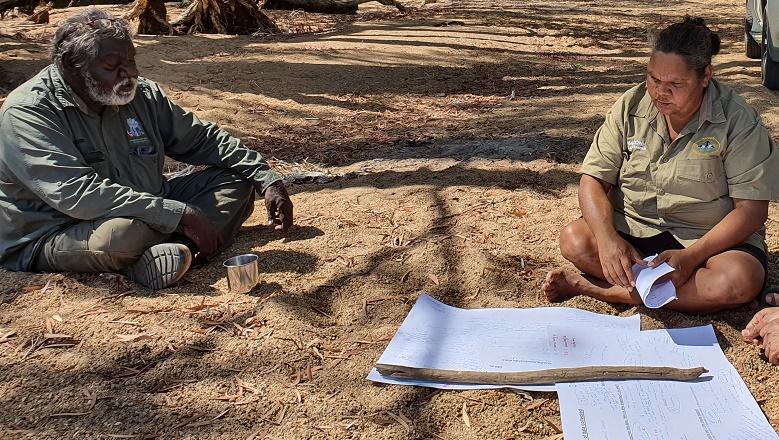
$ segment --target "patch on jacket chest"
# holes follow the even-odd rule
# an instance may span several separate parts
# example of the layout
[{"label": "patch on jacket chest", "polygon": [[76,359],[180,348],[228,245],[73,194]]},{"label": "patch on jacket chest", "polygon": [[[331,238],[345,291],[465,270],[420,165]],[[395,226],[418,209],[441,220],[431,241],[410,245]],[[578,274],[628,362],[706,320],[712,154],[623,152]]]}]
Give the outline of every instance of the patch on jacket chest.
[{"label": "patch on jacket chest", "polygon": [[709,136],[710,137],[705,137],[698,140],[693,143],[692,152],[697,155],[706,156],[716,156],[720,151],[722,147],[719,141],[715,137]]}]

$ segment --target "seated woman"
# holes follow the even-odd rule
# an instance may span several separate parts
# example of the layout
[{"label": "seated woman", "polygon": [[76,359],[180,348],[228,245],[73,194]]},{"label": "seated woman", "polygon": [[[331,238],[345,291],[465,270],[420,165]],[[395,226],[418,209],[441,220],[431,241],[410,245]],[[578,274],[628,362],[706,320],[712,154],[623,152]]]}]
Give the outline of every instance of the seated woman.
[{"label": "seated woman", "polygon": [[609,111],[584,160],[578,198],[583,216],[561,230],[560,247],[562,255],[584,274],[558,268],[548,273],[542,288],[548,301],[560,301],[582,294],[608,302],[640,304],[631,266],[649,255],[659,254],[650,265],[665,262],[676,269],[663,279],[672,279],[678,298],[664,307],[690,314],[707,314],[749,303],[761,292],[765,281],[767,259],[764,239],[769,200],[775,199],[779,188],[779,155],[757,112],[727,86],[712,78],[711,57],[719,51],[720,37],[705,26],[704,19],[688,17],[654,35],[646,81],[625,93]]}]

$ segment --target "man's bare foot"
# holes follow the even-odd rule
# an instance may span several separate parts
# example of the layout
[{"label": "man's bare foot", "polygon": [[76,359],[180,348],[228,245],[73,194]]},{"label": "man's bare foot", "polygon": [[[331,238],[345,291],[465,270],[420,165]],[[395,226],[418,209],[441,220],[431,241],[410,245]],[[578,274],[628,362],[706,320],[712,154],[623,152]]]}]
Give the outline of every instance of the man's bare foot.
[{"label": "man's bare foot", "polygon": [[542,290],[547,300],[551,302],[561,302],[583,293],[582,286],[588,282],[582,275],[566,269],[556,269],[549,272],[546,277],[545,281],[542,286]]}]

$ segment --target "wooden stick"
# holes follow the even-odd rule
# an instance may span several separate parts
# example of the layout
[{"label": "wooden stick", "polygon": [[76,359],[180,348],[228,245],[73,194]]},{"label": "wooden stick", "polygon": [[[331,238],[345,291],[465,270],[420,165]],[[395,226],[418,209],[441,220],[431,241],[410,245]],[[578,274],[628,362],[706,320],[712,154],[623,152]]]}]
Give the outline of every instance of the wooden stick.
[{"label": "wooden stick", "polygon": [[375,364],[377,371],[383,375],[401,379],[410,379],[452,383],[482,384],[495,385],[528,385],[551,384],[561,382],[648,379],[653,380],[670,380],[683,381],[694,380],[704,373],[709,371],[702,367],[683,369],[671,367],[621,366],[595,366],[572,368],[561,368],[522,372],[487,372],[446,370],[409,367],[385,364]]}]

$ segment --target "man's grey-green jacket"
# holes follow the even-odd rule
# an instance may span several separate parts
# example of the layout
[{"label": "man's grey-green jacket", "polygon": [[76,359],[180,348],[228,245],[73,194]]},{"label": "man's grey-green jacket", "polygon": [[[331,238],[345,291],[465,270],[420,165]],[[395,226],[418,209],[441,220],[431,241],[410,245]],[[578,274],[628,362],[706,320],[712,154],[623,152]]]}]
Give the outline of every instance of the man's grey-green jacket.
[{"label": "man's grey-green jacket", "polygon": [[140,77],[135,98],[126,106],[106,107],[101,115],[91,111],[66,84],[55,66],[50,65],[10,94],[0,110],[0,266],[17,271],[29,271],[43,239],[62,228],[87,220],[114,217],[138,219],[163,232],[173,232],[178,225],[185,206],[183,202],[165,199],[168,183],[163,174],[165,156],[184,163],[229,168],[247,178],[261,195],[271,183],[280,180],[258,152],[249,149],[240,141],[212,123],[201,121],[192,113],[184,110],[170,100],[155,82]]}]

